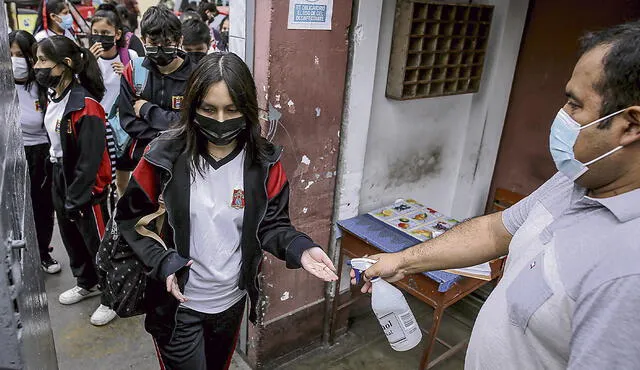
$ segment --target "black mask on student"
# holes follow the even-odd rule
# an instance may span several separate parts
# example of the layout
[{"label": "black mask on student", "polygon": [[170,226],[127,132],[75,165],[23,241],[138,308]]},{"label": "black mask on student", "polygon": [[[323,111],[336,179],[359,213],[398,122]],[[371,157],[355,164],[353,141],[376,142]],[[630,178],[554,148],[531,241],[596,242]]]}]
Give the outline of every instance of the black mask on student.
[{"label": "black mask on student", "polygon": [[205,52],[189,52],[187,53],[192,61],[196,64],[197,64],[208,54]]},{"label": "black mask on student", "polygon": [[53,67],[49,68],[34,68],[35,74],[35,78],[38,83],[42,86],[46,88],[54,88],[58,86],[61,80],[62,75],[52,76],[51,74]]},{"label": "black mask on student", "polygon": [[177,56],[177,47],[148,46],[146,55],[152,62],[158,66],[163,67],[169,65]]},{"label": "black mask on student", "polygon": [[104,51],[107,51],[111,49],[115,46],[115,37],[113,36],[97,35],[93,35],[93,34],[89,36],[89,41],[91,45],[95,44],[96,43],[101,43],[102,47]]},{"label": "black mask on student", "polygon": [[203,115],[196,113],[195,119],[195,123],[199,130],[207,139],[209,141],[215,145],[222,146],[230,144],[246,127],[246,122],[243,116],[221,122]]},{"label": "black mask on student", "polygon": [[229,42],[229,31],[222,31],[221,34],[222,39],[225,44],[228,44]]}]

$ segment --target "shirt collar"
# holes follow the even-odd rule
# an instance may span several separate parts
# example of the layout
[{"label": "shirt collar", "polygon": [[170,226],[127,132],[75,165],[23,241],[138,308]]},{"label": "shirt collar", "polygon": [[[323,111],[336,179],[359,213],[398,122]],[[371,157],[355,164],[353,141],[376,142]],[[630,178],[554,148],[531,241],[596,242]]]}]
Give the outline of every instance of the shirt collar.
[{"label": "shirt collar", "polygon": [[623,223],[634,219],[640,217],[640,189],[636,189],[616,196],[605,198],[598,198],[584,197],[590,200],[599,203],[613,213],[619,221]]}]

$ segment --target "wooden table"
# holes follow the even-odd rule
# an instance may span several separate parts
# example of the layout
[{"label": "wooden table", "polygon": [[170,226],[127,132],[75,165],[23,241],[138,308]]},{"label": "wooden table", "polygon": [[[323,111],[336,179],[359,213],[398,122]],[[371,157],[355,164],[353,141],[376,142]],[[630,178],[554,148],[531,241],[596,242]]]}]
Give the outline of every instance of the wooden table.
[{"label": "wooden table", "polygon": [[[438,291],[439,283],[422,274],[413,274],[394,284],[394,285],[431,306],[434,310],[432,324],[427,337],[427,344],[422,356],[420,369],[429,369],[445,360],[466,347],[468,339],[454,345],[449,344],[437,338],[437,335],[445,309],[463,298],[490,281],[471,278],[463,278],[455,283],[451,288],[444,292]],[[341,226],[342,231],[341,252],[338,275],[341,276],[344,257],[354,258],[381,253],[381,250],[370,244]],[[429,363],[429,357],[436,340],[448,349],[447,351]],[[342,305],[338,305],[338,298],[334,301],[332,317],[337,317],[337,312],[348,307],[363,295],[357,295]],[[491,262],[492,274],[492,280],[497,280],[501,276],[503,259]],[[335,336],[335,324],[331,325],[330,341],[332,344]]]}]

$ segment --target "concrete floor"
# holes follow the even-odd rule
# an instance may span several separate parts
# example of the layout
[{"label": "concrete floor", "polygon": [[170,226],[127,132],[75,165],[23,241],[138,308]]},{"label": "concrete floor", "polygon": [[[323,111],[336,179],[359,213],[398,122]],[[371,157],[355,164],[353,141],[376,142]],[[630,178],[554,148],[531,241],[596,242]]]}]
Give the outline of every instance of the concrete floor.
[{"label": "concrete floor", "polygon": [[[54,249],[53,256],[63,265],[60,274],[45,276],[50,315],[55,339],[59,368],[63,370],[110,370],[131,369],[142,370],[159,369],[158,362],[150,335],[143,330],[143,316],[125,319],[118,318],[105,327],[94,327],[88,320],[101,301],[99,297],[94,297],[70,306],[63,306],[58,301],[58,294],[76,285],[69,268],[68,259],[56,228],[53,243]],[[276,368],[282,370],[316,370],[320,369],[357,370],[418,369],[426,336],[425,332],[421,345],[407,352],[394,352],[388,344],[370,307],[368,298],[363,298],[351,311],[350,329],[332,348],[317,348]],[[440,329],[439,337],[449,343],[455,344],[469,336],[471,326],[479,308],[479,303],[466,299],[447,310]],[[432,308],[410,297],[407,299],[423,329],[428,329],[431,324]],[[432,369],[436,370],[463,370],[464,350]],[[237,354],[230,370],[251,370]],[[435,358],[446,350],[442,345],[436,343],[431,359]]]},{"label": "concrete floor", "polygon": [[[61,263],[62,271],[54,275],[45,274],[45,280],[49,309],[56,347],[59,370],[122,370],[126,369],[147,370],[158,370],[159,366],[151,336],[145,332],[143,325],[143,316],[124,319],[118,318],[104,327],[96,327],[90,324],[89,320],[92,313],[100,305],[100,297],[93,297],[72,305],[67,306],[61,305],[58,301],[59,294],[75,285],[75,279],[72,275],[69,266],[68,257],[56,228],[52,245],[54,246],[53,257]],[[230,370],[251,370],[239,357],[235,356]]]},{"label": "concrete floor", "polygon": [[[412,297],[408,297],[408,301],[423,331],[423,341],[415,348],[406,352],[396,352],[389,345],[370,307],[370,300],[366,298],[361,299],[358,304],[351,310],[349,331],[340,338],[332,348],[319,348],[275,368],[279,370],[314,370],[321,369],[344,370],[396,370],[405,369],[410,370],[419,369],[422,354],[425,347],[426,331],[431,326],[433,310],[425,304]],[[472,299],[459,303],[448,309],[442,321],[438,337],[448,343],[455,344],[468,338],[471,332],[472,325],[480,305]],[[432,368],[434,370],[463,370],[465,350],[462,350],[450,358]],[[445,352],[446,348],[436,343],[430,358],[432,360]]]}]

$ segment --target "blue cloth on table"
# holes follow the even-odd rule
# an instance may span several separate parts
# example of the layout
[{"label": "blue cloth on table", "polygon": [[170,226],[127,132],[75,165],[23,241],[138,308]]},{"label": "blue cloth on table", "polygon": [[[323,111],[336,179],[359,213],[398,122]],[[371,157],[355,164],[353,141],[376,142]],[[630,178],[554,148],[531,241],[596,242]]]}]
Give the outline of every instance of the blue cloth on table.
[{"label": "blue cloth on table", "polygon": [[[364,214],[347,220],[338,221],[339,225],[353,234],[384,252],[392,253],[401,251],[415,245],[420,244],[419,240],[383,222],[368,214]],[[440,284],[439,285],[438,292],[446,292],[458,281],[462,278],[461,276],[443,271],[431,271],[423,274]]]}]

